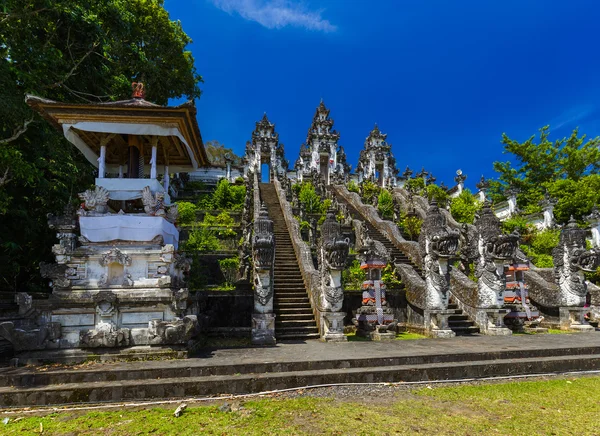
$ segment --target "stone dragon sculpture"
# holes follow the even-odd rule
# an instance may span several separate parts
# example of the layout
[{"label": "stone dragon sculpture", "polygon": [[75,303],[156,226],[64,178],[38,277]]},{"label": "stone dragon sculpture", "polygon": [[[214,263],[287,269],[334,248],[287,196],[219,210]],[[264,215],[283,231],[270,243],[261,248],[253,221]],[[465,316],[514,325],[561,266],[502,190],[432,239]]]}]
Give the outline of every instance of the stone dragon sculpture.
[{"label": "stone dragon sculpture", "polygon": [[94,190],[90,189],[78,194],[79,199],[84,202],[81,204],[83,211],[87,211],[100,214],[104,214],[108,212],[108,208],[109,192],[104,187],[100,186],[95,186]]},{"label": "stone dragon sculpture", "polygon": [[252,245],[253,253],[253,260],[255,272],[254,279],[256,297],[260,304],[265,305],[271,300],[273,293],[272,278],[275,250],[275,240],[273,232],[273,221],[269,219],[266,207],[263,203],[260,211],[259,216],[255,223],[255,228]]},{"label": "stone dragon sculpture", "polygon": [[423,261],[423,270],[426,284],[425,309],[443,310],[447,308],[448,304],[449,276],[450,267],[449,262],[451,258],[455,257],[458,250],[459,232],[447,226],[446,219],[440,210],[435,200],[431,204],[422,225],[419,241]]},{"label": "stone dragon sculpture", "polygon": [[321,285],[322,291],[320,304],[322,310],[337,312],[341,310],[343,301],[343,290],[341,282],[341,278],[342,272],[346,265],[349,251],[349,239],[342,237],[341,226],[336,220],[334,211],[331,208],[327,213],[326,218],[321,227],[321,237],[318,243],[318,260],[320,268]]},{"label": "stone dragon sculpture", "polygon": [[586,304],[587,287],[583,272],[594,272],[600,265],[600,250],[594,249],[590,250],[586,250],[586,231],[578,227],[572,216],[569,223],[563,228],[561,232],[558,246],[554,248],[553,252],[554,272],[555,281],[559,289],[558,305],[565,307],[582,307]]},{"label": "stone dragon sculpture", "polygon": [[486,201],[480,214],[475,223],[476,235],[469,241],[473,249],[469,251],[477,256],[473,260],[475,264],[475,275],[478,279],[478,291],[477,306],[481,308],[501,308],[504,304],[504,293],[506,286],[506,277],[504,271],[504,264],[514,262],[519,242],[519,233],[502,234],[500,222],[491,209],[490,205]]}]

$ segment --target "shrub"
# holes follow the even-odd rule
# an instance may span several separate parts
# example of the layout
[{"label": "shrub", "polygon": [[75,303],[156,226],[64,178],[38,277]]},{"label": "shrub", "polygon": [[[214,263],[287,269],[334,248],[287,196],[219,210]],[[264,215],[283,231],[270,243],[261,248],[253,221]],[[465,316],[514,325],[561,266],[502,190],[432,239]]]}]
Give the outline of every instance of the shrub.
[{"label": "shrub", "polygon": [[238,269],[239,269],[240,262],[238,257],[233,257],[229,258],[226,258],[218,261],[219,265],[224,276],[227,284],[233,284],[236,278]]},{"label": "shrub", "polygon": [[314,188],[311,183],[306,182],[302,184],[299,194],[299,200],[305,212],[310,214],[313,213],[321,213],[322,204],[320,196],[316,193]]},{"label": "shrub", "polygon": [[392,289],[399,288],[401,285],[401,280],[398,276],[394,267],[392,264],[388,264],[382,271],[382,280],[385,284],[387,288]]},{"label": "shrub", "polygon": [[451,202],[450,211],[455,220],[461,223],[473,224],[475,214],[480,210],[482,205],[472,193],[468,189],[464,189],[458,197],[453,198]]},{"label": "shrub", "polygon": [[236,231],[231,228],[235,223],[234,219],[230,215],[227,211],[222,211],[219,215],[215,216],[208,214],[205,215],[202,225],[205,227],[211,227],[209,226],[219,227],[218,229],[214,230],[219,238],[224,238],[236,235]]},{"label": "shrub", "polygon": [[394,214],[394,203],[392,195],[389,191],[385,190],[381,190],[381,191],[378,197],[378,211],[381,217],[385,219],[392,219]]},{"label": "shrub", "polygon": [[362,201],[367,204],[371,204],[374,198],[379,195],[380,187],[376,184],[372,182],[367,180],[362,183]]},{"label": "shrub", "polygon": [[197,226],[191,231],[188,239],[185,243],[183,249],[185,250],[202,252],[217,251],[220,249],[220,245],[214,231],[202,226]]},{"label": "shrub", "polygon": [[410,240],[415,240],[419,237],[421,230],[423,220],[417,216],[409,215],[404,217],[399,221],[398,225],[402,232],[407,235]]},{"label": "shrub", "polygon": [[360,269],[360,262],[355,259],[351,265],[343,271],[342,276],[342,284],[345,289],[353,289],[351,290],[361,289],[362,284],[366,279],[366,274],[364,270]]},{"label": "shrub", "polygon": [[440,207],[445,208],[447,204],[448,200],[448,194],[446,190],[434,184],[429,184],[426,189],[427,193],[427,197],[430,202],[435,199]]},{"label": "shrub", "polygon": [[190,224],[196,221],[196,213],[197,209],[198,209],[196,205],[190,202],[177,202],[179,217],[179,224]]},{"label": "shrub", "polygon": [[212,196],[212,206],[217,209],[232,210],[238,210],[243,207],[245,198],[245,185],[232,185],[225,179],[221,179],[218,183],[216,188]]},{"label": "shrub", "polygon": [[350,181],[347,186],[348,191],[351,192],[359,193],[360,191],[359,187],[357,183],[353,181]]}]

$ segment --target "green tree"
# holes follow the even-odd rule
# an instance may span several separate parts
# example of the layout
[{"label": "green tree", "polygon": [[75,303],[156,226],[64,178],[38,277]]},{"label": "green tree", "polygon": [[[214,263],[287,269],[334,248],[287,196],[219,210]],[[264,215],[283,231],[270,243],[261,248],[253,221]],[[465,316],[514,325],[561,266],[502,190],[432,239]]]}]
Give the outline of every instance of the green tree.
[{"label": "green tree", "polygon": [[298,198],[305,212],[310,214],[315,213],[321,213],[322,211],[321,198],[316,192],[314,188],[311,183],[307,182],[302,184],[300,190]]},{"label": "green tree", "polygon": [[472,224],[476,213],[480,210],[481,204],[475,195],[473,195],[469,189],[464,189],[459,195],[451,200],[450,210],[451,214],[455,220],[461,223],[465,223]]},{"label": "green tree", "polygon": [[378,211],[382,218],[389,219],[393,218],[394,214],[394,203],[392,195],[388,190],[382,189],[378,197],[378,201],[377,208],[378,206]]},{"label": "green tree", "polygon": [[233,165],[241,165],[242,161],[242,158],[236,154],[231,148],[227,148],[222,144],[215,140],[207,141],[204,144],[207,155],[212,165],[224,167],[226,164],[227,157],[231,160]]},{"label": "green tree", "polygon": [[232,210],[238,210],[242,208],[245,200],[245,185],[234,185],[225,179],[221,179],[218,183],[216,188],[212,196],[212,205],[215,209]]},{"label": "green tree", "polygon": [[504,162],[494,162],[494,170],[499,173],[499,179],[491,182],[490,193],[495,202],[506,198],[505,189],[510,186],[518,188],[520,192],[517,198],[519,207],[528,213],[540,211],[538,203],[544,196],[545,190],[551,189],[552,184],[560,180],[570,180],[577,183],[587,176],[600,173],[600,138],[587,139],[586,135],[579,135],[578,129],[574,129],[569,137],[550,141],[550,126],[545,126],[541,130],[538,141],[535,135],[523,142],[512,139],[503,133],[502,140],[505,153],[512,155],[512,160]]},{"label": "green tree", "polygon": [[5,0],[0,9],[0,88],[3,94],[0,109],[0,252],[0,290],[38,291],[48,289],[39,275],[38,263],[52,260],[50,248],[55,241],[55,232],[47,228],[46,213],[59,211],[93,182],[93,168],[61,134],[29,109],[24,103],[25,94],[30,93],[59,101],[87,103],[130,98],[131,81],[143,81],[146,85],[147,99],[159,104],[166,104],[170,98],[185,96],[195,98],[200,96],[199,84],[202,78],[196,73],[191,53],[185,47],[192,41],[183,31],[179,22],[170,20],[161,0],[108,0],[97,2],[82,0]]}]

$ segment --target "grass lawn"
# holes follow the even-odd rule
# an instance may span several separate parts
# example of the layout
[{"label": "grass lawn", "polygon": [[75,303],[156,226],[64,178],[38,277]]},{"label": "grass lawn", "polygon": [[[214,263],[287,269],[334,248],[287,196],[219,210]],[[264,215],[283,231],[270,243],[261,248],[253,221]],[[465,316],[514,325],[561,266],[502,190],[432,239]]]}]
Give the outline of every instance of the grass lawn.
[{"label": "grass lawn", "polygon": [[219,404],[207,406],[190,406],[179,419],[172,416],[176,405],[167,408],[126,409],[102,412],[69,412],[55,413],[41,417],[26,417],[15,421],[15,415],[6,426],[0,420],[0,435],[19,435],[40,434],[40,430],[46,435],[187,435],[207,434],[224,435],[295,434],[364,435],[409,434],[462,435],[489,434],[512,435],[572,435],[600,435],[600,377],[579,378],[443,387],[427,387],[416,389],[399,389],[391,386],[379,388],[372,396],[367,393],[346,399],[305,397],[295,398],[267,398],[232,403],[233,411],[220,411]]}]

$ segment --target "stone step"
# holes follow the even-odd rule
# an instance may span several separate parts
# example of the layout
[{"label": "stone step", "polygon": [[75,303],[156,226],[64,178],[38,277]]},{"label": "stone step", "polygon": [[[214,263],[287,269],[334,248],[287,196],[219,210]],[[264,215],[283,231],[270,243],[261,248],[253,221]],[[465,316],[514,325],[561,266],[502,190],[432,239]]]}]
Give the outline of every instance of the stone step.
[{"label": "stone step", "polygon": [[449,322],[456,321],[464,321],[468,320],[468,316],[463,314],[461,315],[452,315],[448,317]]},{"label": "stone step", "polygon": [[311,306],[309,302],[304,303],[296,302],[291,303],[289,302],[274,302],[274,307],[276,311],[278,311],[282,309],[292,309],[297,311],[306,310],[312,310]]},{"label": "stone step", "polygon": [[274,301],[275,304],[294,303],[304,304],[305,303],[310,303],[309,297],[305,295],[301,297],[291,297],[275,294]]},{"label": "stone step", "polygon": [[[397,359],[367,359],[366,366],[356,366],[352,360],[342,359],[331,362],[293,362],[301,365],[283,363],[240,365],[233,364],[220,367],[195,367],[186,362],[186,366],[176,372],[168,365],[164,365],[155,370],[141,371],[122,370],[86,371],[62,371],[63,377],[56,380],[57,373],[45,372],[26,378],[25,387],[14,387],[18,382],[0,387],[0,405],[7,407],[127,401],[198,396],[217,396],[223,394],[239,394],[310,385],[356,382],[406,382],[432,380],[460,379],[556,372],[594,370],[600,367],[600,357],[597,353],[573,356],[562,356],[484,360],[452,361],[429,363],[405,362],[395,365],[391,362]],[[279,340],[316,338],[315,334],[299,337],[288,333],[277,336]],[[36,377],[37,381],[53,379],[55,384],[32,385]],[[323,367],[323,363],[329,364],[334,363],[335,367]],[[267,367],[275,371],[268,373]],[[210,374],[212,368],[217,374]],[[226,369],[224,374],[219,369]]]},{"label": "stone step", "polygon": [[283,334],[276,334],[277,341],[296,341],[315,340],[320,338],[320,334],[316,333],[303,334],[299,333],[287,333]]},{"label": "stone step", "polygon": [[448,323],[449,327],[452,329],[460,327],[470,327],[474,325],[474,322],[467,319],[468,320],[450,320],[449,318]]},{"label": "stone step", "polygon": [[467,327],[450,327],[450,328],[457,336],[468,335],[476,334],[480,333],[480,331],[479,327],[475,326],[471,326]]},{"label": "stone step", "polygon": [[295,320],[302,321],[300,320],[307,321],[309,320],[313,322],[315,321],[314,316],[311,311],[311,313],[282,313],[278,314],[276,318],[276,322],[281,321],[293,321]]}]

